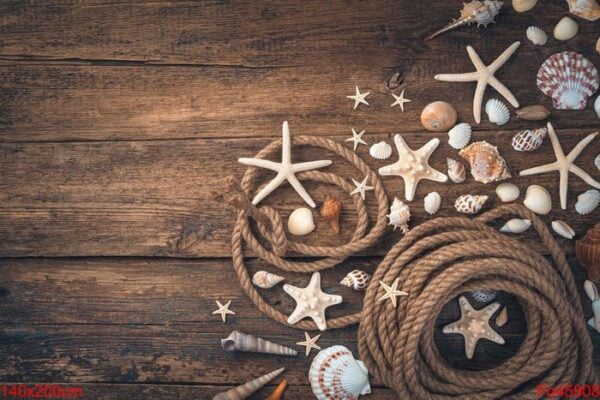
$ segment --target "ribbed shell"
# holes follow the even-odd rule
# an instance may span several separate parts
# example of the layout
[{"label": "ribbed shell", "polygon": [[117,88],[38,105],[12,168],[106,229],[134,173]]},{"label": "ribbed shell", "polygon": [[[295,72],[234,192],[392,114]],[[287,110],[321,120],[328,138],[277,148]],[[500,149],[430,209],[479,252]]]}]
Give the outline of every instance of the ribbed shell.
[{"label": "ribbed shell", "polygon": [[448,133],[449,137],[448,142],[453,149],[461,149],[465,147],[469,142],[471,138],[472,132],[471,126],[467,123],[459,123],[452,128]]},{"label": "ribbed shell", "polygon": [[343,279],[340,283],[341,284],[348,287],[355,289],[353,290],[361,291],[365,290],[369,283],[371,279],[370,275],[364,271],[356,269],[348,273]]},{"label": "ribbed shell", "polygon": [[447,158],[448,175],[452,182],[457,183],[461,183],[465,181],[466,175],[466,170],[464,165],[460,162],[451,158]]},{"label": "ribbed shell", "polygon": [[384,141],[379,141],[381,142],[376,143],[371,146],[369,150],[369,154],[374,158],[380,160],[384,160],[390,157],[392,153],[392,148],[389,144]]},{"label": "ribbed shell", "polygon": [[575,206],[576,211],[581,215],[585,215],[591,213],[600,203],[600,192],[595,189],[591,189],[583,193],[578,196],[578,200]]},{"label": "ribbed shell", "polygon": [[470,293],[474,300],[481,303],[486,303],[490,302],[495,299],[496,295],[497,297],[497,292],[493,290],[487,289],[480,289],[475,291],[471,291]]},{"label": "ribbed shell", "polygon": [[504,103],[497,99],[491,99],[486,102],[485,109],[486,112],[490,121],[491,122],[499,126],[506,124],[510,119],[510,111]]},{"label": "ribbed shell", "polygon": [[278,275],[261,270],[256,272],[253,276],[252,280],[253,284],[261,288],[265,289],[269,289],[273,287],[284,280],[285,278]]},{"label": "ribbed shell", "polygon": [[431,215],[435,214],[439,210],[441,203],[441,197],[439,193],[437,192],[430,192],[424,199],[424,207],[425,211],[429,213]]},{"label": "ribbed shell", "polygon": [[221,342],[222,348],[227,351],[257,352],[262,353],[284,355],[293,356],[297,355],[297,351],[288,347],[274,343],[252,335],[243,333],[234,329],[226,339],[222,339]]},{"label": "ribbed shell", "polygon": [[462,213],[469,214],[475,214],[479,212],[489,197],[486,195],[469,195],[463,195],[457,198],[455,202],[455,207],[457,211]]},{"label": "ribbed shell", "polygon": [[518,132],[513,136],[512,141],[512,147],[517,151],[532,151],[538,149],[541,145],[548,131],[546,127],[542,127],[544,128],[523,130]]},{"label": "ribbed shell", "polygon": [[531,26],[527,28],[526,33],[527,38],[533,43],[533,44],[542,46],[546,44],[548,37],[546,33],[540,28],[536,26]]}]

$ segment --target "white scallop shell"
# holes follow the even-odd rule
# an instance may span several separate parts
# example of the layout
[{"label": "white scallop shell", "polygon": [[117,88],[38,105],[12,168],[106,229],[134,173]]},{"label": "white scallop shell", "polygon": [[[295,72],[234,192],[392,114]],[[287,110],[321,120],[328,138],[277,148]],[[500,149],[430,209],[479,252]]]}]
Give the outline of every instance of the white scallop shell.
[{"label": "white scallop shell", "polygon": [[536,129],[530,130],[532,129],[524,130],[520,131],[515,134],[512,139],[512,147],[517,151],[532,151],[537,149],[542,145],[543,140],[547,133],[547,128],[543,126],[542,128]]},{"label": "white scallop shell", "polygon": [[371,146],[369,150],[369,154],[374,158],[380,160],[384,160],[390,157],[392,153],[392,148],[389,144],[384,141],[379,141],[381,142],[376,143]]},{"label": "white scallop shell", "polygon": [[577,35],[579,27],[576,21],[569,17],[565,16],[558,22],[554,29],[553,34],[556,39],[561,41],[565,41],[571,39]]},{"label": "white scallop shell", "polygon": [[556,220],[551,223],[551,225],[553,230],[559,235],[568,239],[572,239],[575,235],[575,232],[568,224],[561,220]]},{"label": "white scallop shell", "polygon": [[291,234],[297,236],[306,235],[312,232],[315,228],[314,220],[312,211],[307,208],[303,207],[295,210],[290,214],[288,221],[288,229]]},{"label": "white scallop shell", "polygon": [[334,400],[338,399],[351,400],[356,400],[361,395],[365,395],[371,393],[371,389],[368,377],[368,372],[364,364],[360,361],[355,359],[352,353],[346,347],[337,345],[322,350],[315,356],[311,365],[308,376],[314,396],[319,400]]},{"label": "white scallop shell", "polygon": [[471,126],[467,123],[459,123],[452,128],[448,133],[449,138],[448,143],[455,149],[461,149],[465,147],[469,142],[471,137],[472,131]]},{"label": "white scallop shell", "polygon": [[474,195],[466,194],[468,195],[463,195],[457,198],[455,202],[455,207],[457,211],[462,213],[469,214],[475,214],[479,212],[489,197],[485,195]]},{"label": "white scallop shell", "polygon": [[[594,104],[594,109],[599,119],[600,119],[600,96],[598,96],[595,101]],[[598,40],[599,44],[600,42],[600,37]]]},{"label": "white scallop shell", "polygon": [[480,289],[475,291],[471,291],[470,293],[474,300],[481,303],[487,303],[495,299],[497,292],[493,290],[489,289]]},{"label": "white scallop shell", "polygon": [[485,109],[486,112],[490,121],[491,122],[499,126],[506,124],[510,119],[510,112],[504,103],[497,99],[491,99],[486,102]]},{"label": "white scallop shell", "polygon": [[595,189],[591,189],[583,193],[578,196],[578,200],[575,206],[576,211],[581,215],[585,215],[591,213],[600,203],[600,192]]},{"label": "white scallop shell", "polygon": [[502,183],[496,187],[496,193],[499,198],[502,202],[510,202],[515,200],[519,197],[520,193],[519,188],[515,185],[511,183]]},{"label": "white scallop shell", "polygon": [[533,43],[533,44],[542,46],[546,44],[548,37],[546,33],[540,28],[536,26],[531,26],[527,28],[526,33],[527,38]]},{"label": "white scallop shell", "polygon": [[281,276],[261,270],[256,272],[253,276],[252,280],[253,284],[261,288],[265,289],[269,289],[273,287],[284,280],[285,278]]},{"label": "white scallop shell", "polygon": [[441,197],[439,193],[437,192],[430,192],[424,199],[424,209],[431,215],[435,214],[439,210],[441,203]]},{"label": "white scallop shell", "polygon": [[447,158],[448,175],[452,182],[456,183],[460,183],[464,182],[466,175],[466,170],[463,164],[456,160],[451,158]]},{"label": "white scallop shell", "polygon": [[399,226],[403,233],[407,233],[409,229],[408,226],[408,222],[411,216],[409,206],[405,204],[397,198],[394,198],[393,204],[390,208],[390,212],[387,216],[389,220],[389,225],[394,226],[395,231]]},{"label": "white scallop shell", "polygon": [[343,285],[355,289],[353,290],[361,291],[365,290],[369,283],[371,279],[371,275],[370,275],[364,271],[356,269],[348,273],[339,283]]},{"label": "white scallop shell", "polygon": [[552,202],[551,197],[547,190],[543,187],[539,185],[530,185],[527,190],[525,198],[523,204],[529,209],[534,212],[538,214],[547,214],[551,211],[552,207]]},{"label": "white scallop shell", "polygon": [[500,228],[500,232],[507,233],[516,233],[516,234],[524,232],[531,226],[531,221],[527,219],[512,218],[508,221]]}]

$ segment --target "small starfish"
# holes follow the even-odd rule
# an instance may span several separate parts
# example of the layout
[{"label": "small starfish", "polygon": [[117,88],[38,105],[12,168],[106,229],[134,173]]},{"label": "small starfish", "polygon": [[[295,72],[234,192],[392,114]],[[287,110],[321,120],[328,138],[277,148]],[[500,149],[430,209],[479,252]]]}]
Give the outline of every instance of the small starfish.
[{"label": "small starfish", "polygon": [[352,128],[352,133],[353,137],[345,140],[346,142],[350,141],[354,142],[354,150],[355,152],[359,144],[362,144],[367,145],[367,144],[362,138],[365,132],[365,130],[363,130],[359,133],[356,132],[354,128]]},{"label": "small starfish", "polygon": [[346,97],[355,101],[353,109],[356,109],[361,103],[366,105],[369,106],[369,104],[365,99],[370,93],[371,92],[362,93],[362,95],[359,89],[357,85],[355,88],[356,93],[352,96],[346,96]]},{"label": "small starfish", "polygon": [[519,103],[509,89],[497,79],[494,75],[510,58],[521,44],[518,40],[508,48],[492,63],[488,67],[484,64],[479,56],[471,46],[467,46],[467,51],[470,58],[476,69],[475,72],[455,74],[439,74],[434,77],[437,81],[456,82],[477,82],[477,84],[474,96],[473,107],[474,118],[477,123],[481,123],[481,107],[486,87],[489,85],[496,89],[509,103],[515,107],[519,107]]},{"label": "small starfish", "polygon": [[429,166],[428,161],[431,155],[440,143],[439,139],[435,138],[431,140],[421,148],[415,151],[409,148],[399,133],[394,136],[394,142],[399,155],[399,159],[396,163],[379,168],[379,174],[383,176],[401,176],[405,184],[405,197],[407,201],[412,201],[416,192],[416,188],[420,180],[425,179],[441,182],[446,182],[448,178],[445,174]]},{"label": "small starfish", "polygon": [[368,178],[368,176],[366,176],[361,183],[353,179],[351,179],[356,187],[349,195],[353,195],[359,193],[364,201],[365,199],[365,192],[367,191],[374,190],[374,187],[368,186],[366,185]]},{"label": "small starfish", "polygon": [[392,95],[395,99],[395,102],[391,104],[391,107],[398,105],[400,106],[402,112],[404,112],[404,103],[407,103],[412,101],[409,99],[404,98],[404,90],[402,90],[401,94],[398,96],[392,93]]},{"label": "small starfish", "polygon": [[304,201],[313,208],[316,206],[310,195],[306,191],[295,175],[296,173],[321,168],[332,164],[332,160],[323,160],[306,162],[293,164],[291,158],[291,142],[288,122],[284,120],[282,130],[282,160],[280,164],[272,161],[256,158],[239,158],[237,161],[245,165],[269,169],[277,172],[277,176],[259,192],[253,199],[252,204],[256,205],[271,193],[285,181],[287,180]]},{"label": "small starfish", "polygon": [[216,301],[218,308],[218,310],[213,311],[212,315],[219,314],[220,314],[223,322],[224,322],[225,324],[228,313],[230,315],[235,315],[235,312],[229,310],[229,306],[231,305],[231,301],[228,301],[225,305],[221,304],[218,300]]},{"label": "small starfish", "polygon": [[460,296],[459,301],[461,312],[461,316],[460,320],[445,326],[442,333],[459,333],[465,338],[465,350],[467,358],[472,359],[477,343],[480,339],[487,339],[502,345],[506,342],[501,336],[490,327],[489,321],[492,316],[500,307],[500,303],[493,303],[480,310],[475,310],[464,296]]},{"label": "small starfish", "polygon": [[394,308],[397,306],[397,301],[396,297],[401,296],[406,296],[409,294],[405,292],[397,290],[399,283],[399,278],[396,278],[394,282],[392,283],[391,287],[386,284],[380,280],[379,282],[380,286],[384,289],[386,293],[381,297],[380,297],[378,301],[382,301],[389,298],[391,301]]},{"label": "small starfish", "polygon": [[580,141],[569,154],[565,156],[552,124],[548,122],[547,126],[549,135],[555,155],[556,160],[555,162],[520,171],[520,175],[524,176],[554,171],[558,171],[560,175],[559,188],[560,201],[562,209],[566,209],[567,203],[568,184],[569,172],[578,176],[588,184],[600,190],[600,182],[597,181],[579,167],[574,164],[575,160],[588,144],[597,136],[599,132],[592,133]]},{"label": "small starfish", "polygon": [[295,343],[298,345],[305,346],[306,350],[305,351],[306,358],[310,355],[311,349],[321,350],[321,349],[316,343],[319,338],[320,338],[321,334],[317,335],[316,336],[311,338],[309,334],[306,332],[304,332],[305,337],[305,341]]}]

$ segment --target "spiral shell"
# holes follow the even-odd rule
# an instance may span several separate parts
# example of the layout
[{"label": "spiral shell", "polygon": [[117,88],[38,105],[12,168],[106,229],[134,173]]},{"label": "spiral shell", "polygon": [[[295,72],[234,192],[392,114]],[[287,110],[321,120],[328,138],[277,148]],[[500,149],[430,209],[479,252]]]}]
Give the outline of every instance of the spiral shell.
[{"label": "spiral shell", "polygon": [[531,26],[527,28],[526,33],[527,38],[535,45],[537,45],[542,46],[546,44],[548,37],[546,33],[540,28],[536,26]]},{"label": "spiral shell", "polygon": [[596,282],[600,281],[600,223],[597,223],[594,227],[590,228],[582,239],[576,241],[576,245],[575,247],[577,259],[585,266],[588,272],[589,279]]},{"label": "spiral shell", "polygon": [[460,162],[451,158],[447,158],[448,175],[452,182],[457,183],[461,183],[465,181],[466,175],[466,170],[463,164]]},{"label": "spiral shell", "polygon": [[575,235],[575,231],[565,222],[561,220],[556,220],[551,223],[551,225],[553,230],[558,234],[563,237],[568,239],[572,239]]},{"label": "spiral shell", "polygon": [[469,142],[471,138],[472,130],[471,126],[467,123],[459,123],[452,128],[448,133],[449,138],[448,143],[455,149],[461,149],[465,147]]},{"label": "spiral shell", "polygon": [[345,286],[352,288],[357,291],[361,291],[365,290],[371,280],[371,276],[367,273],[361,270],[356,269],[350,272],[344,277],[340,283]]},{"label": "spiral shell", "polygon": [[591,189],[579,195],[577,203],[575,204],[575,208],[578,213],[582,215],[586,215],[592,212],[600,203],[600,192],[595,189]]},{"label": "spiral shell", "polygon": [[487,200],[489,196],[485,195],[474,195],[466,194],[468,195],[463,195],[457,198],[455,202],[455,207],[457,211],[462,213],[469,214],[475,214],[480,211]]},{"label": "spiral shell", "polygon": [[222,349],[228,351],[256,352],[261,353],[293,356],[297,356],[297,351],[288,347],[284,346],[247,334],[234,330],[230,334],[227,338],[221,340]]},{"label": "spiral shell", "polygon": [[499,12],[503,5],[503,1],[491,0],[474,0],[468,3],[464,3],[460,13],[460,17],[441,29],[440,29],[425,39],[430,40],[442,33],[452,30],[464,25],[469,25],[473,23],[477,23],[477,26],[482,26],[487,27],[488,23],[493,23],[495,17]]},{"label": "spiral shell", "polygon": [[438,101],[431,103],[424,108],[421,114],[421,123],[427,130],[439,132],[448,130],[456,123],[457,117],[457,113],[454,107],[449,103],[441,101]]},{"label": "spiral shell", "polygon": [[374,158],[380,160],[384,160],[390,157],[392,153],[392,147],[388,143],[384,141],[379,141],[381,142],[376,143],[371,146],[369,150],[369,154]]},{"label": "spiral shell", "polygon": [[387,216],[389,220],[389,225],[393,225],[395,231],[399,226],[403,233],[407,233],[409,229],[408,226],[408,222],[411,216],[409,207],[397,198],[394,198],[393,204],[390,208],[390,212]]},{"label": "spiral shell", "polygon": [[527,219],[512,218],[508,221],[500,228],[500,232],[507,233],[514,233],[516,234],[524,232],[531,226],[531,221]]},{"label": "spiral shell", "polygon": [[538,149],[541,145],[548,131],[546,127],[531,130],[530,129],[520,131],[515,134],[512,139],[512,147],[517,151],[532,151]]},{"label": "spiral shell", "polygon": [[509,110],[504,103],[497,99],[491,99],[486,102],[485,109],[486,112],[490,121],[491,122],[499,126],[506,124],[510,119],[510,114]]},{"label": "spiral shell", "polygon": [[496,147],[484,141],[479,142],[475,142],[460,151],[459,155],[469,162],[471,167],[471,174],[476,181],[484,183],[489,183],[495,181],[503,180],[511,177],[504,158],[500,155]]},{"label": "spiral shell", "polygon": [[256,272],[253,276],[252,281],[255,286],[265,289],[269,289],[273,287],[284,280],[285,278],[281,276],[262,270]]},{"label": "spiral shell", "polygon": [[471,291],[470,293],[474,300],[481,303],[486,303],[490,302],[496,298],[497,294],[497,292],[493,290],[489,289],[480,289],[475,291]]},{"label": "spiral shell", "polygon": [[229,390],[225,392],[222,392],[213,397],[213,400],[243,400],[247,398],[255,392],[264,386],[273,379],[283,372],[286,368],[281,368],[271,372],[237,387]]},{"label": "spiral shell", "polygon": [[432,192],[425,196],[424,201],[424,207],[425,211],[429,213],[431,215],[435,214],[439,210],[441,203],[441,197],[439,193],[437,192]]}]

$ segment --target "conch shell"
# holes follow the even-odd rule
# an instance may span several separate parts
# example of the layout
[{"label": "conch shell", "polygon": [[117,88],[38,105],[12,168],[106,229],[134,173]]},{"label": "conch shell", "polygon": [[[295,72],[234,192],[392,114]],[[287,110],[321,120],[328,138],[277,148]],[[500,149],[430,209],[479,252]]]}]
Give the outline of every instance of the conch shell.
[{"label": "conch shell", "polygon": [[589,279],[594,282],[600,282],[600,223],[597,223],[595,226],[589,229],[584,237],[576,242],[576,247],[575,245],[577,259],[585,266],[588,272]]},{"label": "conch shell", "polygon": [[221,344],[224,350],[229,351],[256,352],[260,353],[284,355],[293,356],[297,356],[297,351],[288,347],[284,346],[247,334],[234,330],[230,334],[227,338],[221,340]]},{"label": "conch shell", "polygon": [[222,392],[214,396],[212,400],[243,400],[247,398],[252,394],[261,388],[284,371],[286,368],[281,368],[276,370],[262,376],[237,387],[229,390],[225,392]]},{"label": "conch shell", "polygon": [[459,152],[459,155],[469,162],[471,166],[471,173],[474,179],[479,182],[486,183],[506,179],[511,177],[504,159],[498,152],[496,147],[484,141],[473,143]]},{"label": "conch shell", "polygon": [[494,19],[503,5],[503,1],[486,0],[482,1],[474,0],[468,3],[465,3],[461,11],[460,17],[452,22],[450,24],[434,33],[425,39],[426,41],[430,40],[443,33],[457,28],[461,26],[476,23],[485,27],[490,23],[495,22]]},{"label": "conch shell", "polygon": [[265,289],[269,289],[273,287],[284,280],[285,278],[281,276],[261,270],[261,271],[256,272],[253,276],[252,280],[253,284],[261,288]]},{"label": "conch shell", "polygon": [[341,213],[342,203],[336,199],[331,196],[327,195],[322,207],[320,211],[320,214],[324,219],[330,223],[332,229],[336,234],[340,234],[341,229],[340,228],[339,218]]}]

